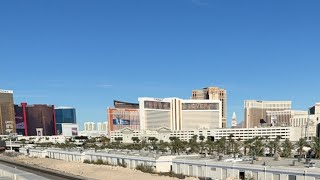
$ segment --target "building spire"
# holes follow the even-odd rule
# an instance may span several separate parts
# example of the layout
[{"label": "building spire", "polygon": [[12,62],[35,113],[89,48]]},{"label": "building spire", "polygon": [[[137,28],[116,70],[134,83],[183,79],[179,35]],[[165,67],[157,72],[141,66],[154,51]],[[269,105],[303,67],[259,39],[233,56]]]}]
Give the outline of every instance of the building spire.
[{"label": "building spire", "polygon": [[236,113],[234,112],[233,111],[232,122],[232,128],[235,128],[237,125]]}]

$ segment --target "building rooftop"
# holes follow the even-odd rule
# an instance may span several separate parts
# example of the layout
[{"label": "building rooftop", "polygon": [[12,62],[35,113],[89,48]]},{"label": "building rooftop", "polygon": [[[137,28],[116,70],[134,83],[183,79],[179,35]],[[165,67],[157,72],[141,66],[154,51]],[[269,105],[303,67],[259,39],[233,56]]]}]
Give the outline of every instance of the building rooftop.
[{"label": "building rooftop", "polygon": [[72,107],[67,107],[61,106],[62,107],[57,107],[54,109],[76,109]]},{"label": "building rooftop", "polygon": [[8,90],[0,89],[0,93],[8,93],[13,94],[13,91],[12,90]]},{"label": "building rooftop", "polygon": [[[273,169],[282,170],[280,169],[291,171],[298,171],[305,170],[309,172],[315,172],[319,173],[320,171],[320,160],[311,159],[310,164],[309,161],[307,164],[306,159],[302,159],[299,163],[297,158],[281,158],[279,161],[275,160],[275,158],[271,157],[262,157],[258,161],[254,160],[254,162],[251,157],[238,158],[236,159],[229,157],[224,156],[222,160],[220,162],[217,157],[213,159],[212,160],[211,156],[203,158],[204,157],[196,156],[181,156],[174,159],[177,161],[192,163],[192,162],[202,164],[204,163],[209,165],[212,164],[222,166],[245,167],[250,167],[263,168],[265,167],[269,169]],[[313,165],[313,167],[309,167],[311,162]]]}]

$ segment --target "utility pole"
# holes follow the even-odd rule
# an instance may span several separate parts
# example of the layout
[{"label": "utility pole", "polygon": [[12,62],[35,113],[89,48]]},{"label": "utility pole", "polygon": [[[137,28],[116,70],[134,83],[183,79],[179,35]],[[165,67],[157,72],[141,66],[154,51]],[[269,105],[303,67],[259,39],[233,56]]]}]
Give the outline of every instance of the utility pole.
[{"label": "utility pole", "polygon": [[308,116],[305,128],[305,137],[306,141],[308,141],[307,137],[308,138],[307,134],[308,136],[307,132],[308,134],[308,129],[310,118],[310,108],[308,108]]}]

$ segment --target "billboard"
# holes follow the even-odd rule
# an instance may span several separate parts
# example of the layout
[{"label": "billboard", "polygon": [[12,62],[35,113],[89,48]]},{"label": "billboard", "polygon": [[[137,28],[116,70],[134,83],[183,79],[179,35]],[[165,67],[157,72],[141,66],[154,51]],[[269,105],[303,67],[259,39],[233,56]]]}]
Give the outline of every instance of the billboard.
[{"label": "billboard", "polygon": [[15,105],[14,108],[15,112],[15,116],[16,128],[18,130],[24,130],[25,127],[24,126],[23,110],[23,108],[21,106]]},{"label": "billboard", "polygon": [[126,109],[126,108],[131,109],[139,109],[139,104],[137,103],[132,103],[120,101],[114,100],[114,106],[115,108]]},{"label": "billboard", "polygon": [[166,110],[170,110],[171,105],[170,102],[166,102],[152,101],[144,101],[144,108],[147,109],[159,109]]},{"label": "billboard", "polygon": [[72,129],[71,127],[72,135],[73,136],[77,136],[78,134],[78,132],[77,127],[73,127]]},{"label": "billboard", "polygon": [[136,130],[140,128],[139,111],[140,110],[134,109],[120,109],[114,108],[116,109],[110,108],[108,110],[109,127],[109,131],[112,131],[117,130],[128,127],[129,128]]},{"label": "billboard", "polygon": [[113,125],[130,125],[130,120],[122,119],[113,119]]},{"label": "billboard", "polygon": [[65,137],[76,136],[78,135],[78,125],[76,124],[66,123],[62,123],[62,135],[67,136]]},{"label": "billboard", "polygon": [[217,103],[182,103],[182,110],[219,110],[219,104]]}]

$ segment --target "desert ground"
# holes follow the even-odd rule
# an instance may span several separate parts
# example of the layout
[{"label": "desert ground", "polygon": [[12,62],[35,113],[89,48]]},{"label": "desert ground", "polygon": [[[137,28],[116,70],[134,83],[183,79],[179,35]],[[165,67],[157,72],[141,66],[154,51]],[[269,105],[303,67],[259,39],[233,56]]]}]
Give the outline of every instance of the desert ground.
[{"label": "desert ground", "polygon": [[[25,156],[19,156],[14,158],[10,157],[10,159],[14,159],[16,161],[20,161],[25,163],[43,167],[69,173],[71,174],[78,175],[85,177],[89,179],[106,180],[178,180],[178,178],[167,177],[165,176],[161,176],[154,174],[143,173],[143,172],[127,168],[120,167],[116,167],[104,165],[98,165],[70,162],[59,160],[44,158],[33,158]],[[186,180],[193,180],[197,178],[186,178]]]}]

